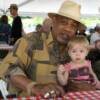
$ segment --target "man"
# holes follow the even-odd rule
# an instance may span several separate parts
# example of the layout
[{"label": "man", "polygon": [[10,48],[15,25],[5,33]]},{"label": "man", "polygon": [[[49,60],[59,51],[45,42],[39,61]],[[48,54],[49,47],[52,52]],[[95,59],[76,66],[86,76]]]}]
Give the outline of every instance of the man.
[{"label": "man", "polygon": [[90,42],[92,49],[89,54],[87,58],[91,60],[92,62],[92,64],[94,71],[96,74],[99,80],[100,80],[100,24],[97,24],[95,28],[95,32],[90,36]]},{"label": "man", "polygon": [[91,45],[95,45],[96,40],[99,40],[100,38],[100,24],[97,24],[95,28],[95,32],[91,35],[90,40]]},{"label": "man", "polygon": [[[76,33],[78,29],[78,26],[81,25],[80,18],[80,5],[71,1],[66,0],[62,5],[58,13],[48,13],[48,15],[52,20],[53,24],[52,25],[52,30],[50,34],[49,35],[48,39],[47,39],[40,45],[43,45],[39,47],[39,40],[37,40],[31,35],[29,35],[18,40],[15,45],[13,50],[4,60],[0,67],[0,77],[6,79],[9,84],[9,92],[13,94],[16,89],[18,95],[23,91],[27,93],[26,95],[44,95],[46,98],[49,94],[51,95],[55,93],[57,94],[55,95],[63,95],[64,93],[63,89],[59,86],[57,81],[56,76],[57,65],[63,63],[67,62],[69,61],[69,57],[65,51],[67,43]],[[13,86],[13,90],[12,88]]]},{"label": "man", "polygon": [[11,33],[11,43],[9,44],[13,45],[17,40],[18,39],[22,36],[22,22],[20,16],[18,16],[18,6],[15,4],[11,4],[9,10],[10,8],[10,12],[13,18],[12,26]]},{"label": "man", "polygon": [[0,41],[7,42],[5,43],[9,43],[9,39],[11,32],[11,27],[9,23],[8,22],[8,16],[4,15],[2,15],[0,19]]}]

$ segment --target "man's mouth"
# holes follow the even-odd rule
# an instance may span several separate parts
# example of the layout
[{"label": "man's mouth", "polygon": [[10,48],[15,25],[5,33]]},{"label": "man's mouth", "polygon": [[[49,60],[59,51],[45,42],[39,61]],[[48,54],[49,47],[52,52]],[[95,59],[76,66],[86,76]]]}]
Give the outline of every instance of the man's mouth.
[{"label": "man's mouth", "polygon": [[67,37],[66,33],[62,33],[61,37],[62,37],[63,40],[68,40],[68,35]]}]

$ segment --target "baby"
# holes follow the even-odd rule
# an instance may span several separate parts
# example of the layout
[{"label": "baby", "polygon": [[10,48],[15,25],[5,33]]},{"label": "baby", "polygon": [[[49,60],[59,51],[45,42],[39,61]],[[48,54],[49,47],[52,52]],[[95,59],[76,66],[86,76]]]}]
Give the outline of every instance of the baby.
[{"label": "baby", "polygon": [[70,40],[67,46],[67,51],[71,59],[71,61],[70,62],[65,64],[66,65],[59,65],[57,72],[57,75],[59,83],[63,86],[67,85],[67,90],[70,91],[77,91],[90,90],[94,90],[99,87],[100,89],[99,81],[96,76],[92,69],[91,64],[92,63],[88,60],[86,60],[86,57],[89,51],[89,47],[90,47],[88,40],[83,36],[76,36]]}]

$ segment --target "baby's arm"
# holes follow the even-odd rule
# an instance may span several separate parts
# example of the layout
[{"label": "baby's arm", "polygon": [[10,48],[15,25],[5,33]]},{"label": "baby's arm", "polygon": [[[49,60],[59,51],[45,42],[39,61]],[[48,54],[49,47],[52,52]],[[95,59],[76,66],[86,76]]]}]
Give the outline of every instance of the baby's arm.
[{"label": "baby's arm", "polygon": [[65,85],[67,84],[68,76],[68,72],[69,71],[65,70],[64,65],[59,65],[58,68],[57,73],[57,77],[60,84],[64,86]]},{"label": "baby's arm", "polygon": [[100,82],[97,77],[95,73],[94,72],[90,66],[89,68],[91,76],[92,74],[94,78],[94,84],[98,90],[99,88],[100,90]]}]

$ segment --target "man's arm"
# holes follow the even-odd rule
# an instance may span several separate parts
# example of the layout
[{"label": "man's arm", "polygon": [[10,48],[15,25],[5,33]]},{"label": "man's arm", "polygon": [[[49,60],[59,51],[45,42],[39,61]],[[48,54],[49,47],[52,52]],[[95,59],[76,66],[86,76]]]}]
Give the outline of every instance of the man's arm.
[{"label": "man's arm", "polygon": [[[28,78],[25,74],[24,72],[26,65],[27,67],[30,62],[30,58],[27,54],[27,52],[25,52],[28,46],[28,44],[26,40],[22,38],[19,40],[18,40],[13,49],[13,51],[8,54],[5,58],[0,66],[0,77],[5,79],[7,77],[8,80],[10,80],[11,83],[16,87],[22,90],[26,91],[27,89],[28,83],[29,85],[31,81],[32,83],[32,80],[28,79]],[[28,64],[27,62],[28,60]],[[8,77],[6,76],[10,76]]]}]

